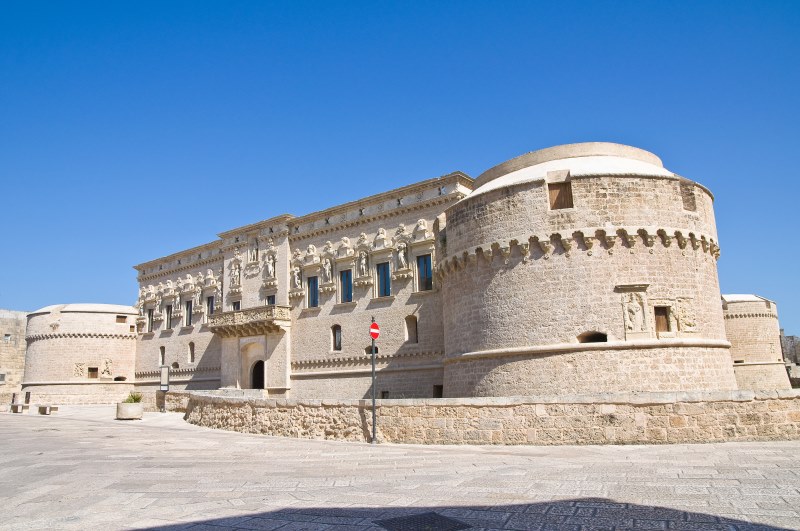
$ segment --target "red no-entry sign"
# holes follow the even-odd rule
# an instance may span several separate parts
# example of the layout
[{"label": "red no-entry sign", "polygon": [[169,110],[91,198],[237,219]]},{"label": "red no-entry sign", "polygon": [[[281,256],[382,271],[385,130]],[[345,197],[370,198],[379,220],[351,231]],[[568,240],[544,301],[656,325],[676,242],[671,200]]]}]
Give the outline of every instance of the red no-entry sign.
[{"label": "red no-entry sign", "polygon": [[373,322],[370,326],[369,332],[371,337],[373,340],[377,340],[380,334],[380,329],[378,324]]}]

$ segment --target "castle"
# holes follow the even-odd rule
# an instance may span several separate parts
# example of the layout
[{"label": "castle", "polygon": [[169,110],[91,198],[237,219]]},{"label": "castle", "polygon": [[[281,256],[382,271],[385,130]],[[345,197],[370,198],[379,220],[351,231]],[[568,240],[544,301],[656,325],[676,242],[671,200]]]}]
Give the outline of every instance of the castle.
[{"label": "castle", "polygon": [[371,390],[369,325],[373,316],[383,330],[377,348],[379,398],[496,397],[640,391],[782,389],[791,387],[781,358],[776,305],[767,299],[732,296],[721,300],[717,271],[719,247],[710,190],[665,168],[658,156],[634,147],[608,143],[584,143],[559,146],[528,153],[491,168],[474,180],[460,171],[303,216],[282,215],[222,233],[210,243],[137,265],[139,296],[135,307],[73,304],[47,307],[28,315],[26,364],[22,390],[57,403],[115,401],[134,389],[155,395],[162,367],[170,366],[170,390],[256,389],[265,396],[295,398],[365,398]]}]

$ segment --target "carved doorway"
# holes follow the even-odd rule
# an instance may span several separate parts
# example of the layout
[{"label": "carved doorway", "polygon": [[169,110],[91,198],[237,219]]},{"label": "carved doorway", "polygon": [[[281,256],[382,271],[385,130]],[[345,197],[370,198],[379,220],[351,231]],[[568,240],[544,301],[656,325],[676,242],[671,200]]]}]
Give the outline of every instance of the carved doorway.
[{"label": "carved doorway", "polygon": [[264,361],[259,359],[253,366],[251,373],[251,380],[252,384],[251,387],[253,389],[264,389]]}]

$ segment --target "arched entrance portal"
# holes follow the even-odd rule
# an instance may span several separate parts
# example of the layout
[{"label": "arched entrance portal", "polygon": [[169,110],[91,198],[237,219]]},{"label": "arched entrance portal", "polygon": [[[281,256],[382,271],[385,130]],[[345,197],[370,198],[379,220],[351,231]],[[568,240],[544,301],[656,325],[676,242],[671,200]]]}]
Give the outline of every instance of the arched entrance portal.
[{"label": "arched entrance portal", "polygon": [[259,359],[253,366],[251,373],[251,380],[252,384],[251,387],[253,389],[264,389],[264,361]]}]

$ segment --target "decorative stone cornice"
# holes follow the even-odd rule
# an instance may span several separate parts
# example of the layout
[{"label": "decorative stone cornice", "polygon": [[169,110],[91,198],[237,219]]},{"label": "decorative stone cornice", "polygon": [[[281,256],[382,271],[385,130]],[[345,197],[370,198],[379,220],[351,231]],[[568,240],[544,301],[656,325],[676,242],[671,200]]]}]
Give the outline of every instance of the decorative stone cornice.
[{"label": "decorative stone cornice", "polygon": [[331,224],[308,232],[289,235],[289,242],[294,245],[305,239],[316,237],[330,233],[337,232],[349,228],[371,223],[377,220],[392,218],[401,215],[423,209],[433,206],[457,201],[463,198],[464,194],[460,192],[453,192],[448,194],[427,200],[395,208],[371,215],[365,215],[359,218]]},{"label": "decorative stone cornice", "polygon": [[[322,368],[336,368],[360,366],[365,366],[371,364],[371,355],[363,354],[365,355],[324,358],[318,358],[307,360],[300,360],[291,362],[291,368],[294,370],[308,370]],[[376,355],[376,362],[388,362],[399,359],[406,359],[428,357],[444,357],[443,352],[437,351],[417,351],[415,352],[400,352],[392,354],[380,354]]]},{"label": "decorative stone cornice", "polygon": [[[186,375],[204,373],[218,372],[222,369],[219,367],[196,367],[194,368],[189,367],[185,368],[180,368],[176,369],[170,368],[170,375]],[[149,371],[139,371],[135,372],[135,378],[160,377],[160,370],[151,370]]]},{"label": "decorative stone cornice", "polygon": [[146,275],[139,274],[136,279],[141,283],[150,282],[156,280],[161,277],[177,273],[205,267],[213,269],[212,264],[218,267],[222,267],[223,258],[223,254],[213,256],[184,264],[178,265],[172,268],[166,267],[162,269]]},{"label": "decorative stone cornice", "polygon": [[104,339],[114,339],[135,340],[138,334],[134,333],[125,333],[121,334],[117,333],[85,333],[76,332],[72,333],[63,333],[35,334],[26,336],[26,340],[29,344],[35,341],[63,338],[81,338]]},{"label": "decorative stone cornice", "polygon": [[489,259],[498,256],[508,265],[512,248],[517,248],[524,262],[530,261],[535,249],[542,259],[548,259],[560,249],[564,257],[568,258],[575,252],[584,252],[590,256],[602,248],[611,254],[629,249],[632,254],[636,245],[642,245],[651,255],[659,242],[664,249],[670,247],[674,237],[683,255],[689,249],[710,254],[715,259],[719,259],[720,247],[713,238],[691,231],[667,228],[657,228],[621,227],[614,229],[598,228],[579,228],[570,234],[556,232],[549,234],[529,235],[490,242],[468,248],[460,253],[443,258],[436,266],[436,272],[441,275],[476,262],[478,255]]},{"label": "decorative stone cornice", "polygon": [[778,318],[777,314],[773,313],[746,313],[736,314],[724,313],[724,319],[750,318],[771,318],[776,319]]}]

